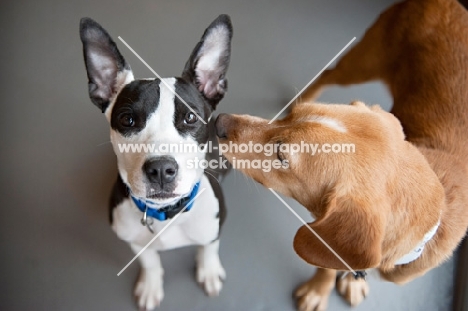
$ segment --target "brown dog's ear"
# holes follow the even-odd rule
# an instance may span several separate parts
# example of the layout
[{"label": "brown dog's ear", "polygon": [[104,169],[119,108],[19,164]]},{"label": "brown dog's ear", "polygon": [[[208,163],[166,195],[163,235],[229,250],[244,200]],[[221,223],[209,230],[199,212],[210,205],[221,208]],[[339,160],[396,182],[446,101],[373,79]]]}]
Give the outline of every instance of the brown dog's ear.
[{"label": "brown dog's ear", "polygon": [[[325,196],[324,209],[323,215],[319,215],[319,219],[309,225],[353,270],[361,270],[378,266],[381,260],[381,247],[384,230],[381,219],[366,201],[351,197],[343,197],[337,198],[334,193]],[[315,266],[339,270],[350,270],[304,225],[297,232],[294,239],[294,248],[296,252],[302,259]]]}]

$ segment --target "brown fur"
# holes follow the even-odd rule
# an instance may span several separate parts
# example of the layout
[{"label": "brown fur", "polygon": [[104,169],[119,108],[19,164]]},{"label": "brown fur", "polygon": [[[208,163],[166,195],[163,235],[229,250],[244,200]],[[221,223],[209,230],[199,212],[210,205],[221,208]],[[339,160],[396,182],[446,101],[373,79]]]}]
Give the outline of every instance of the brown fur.
[{"label": "brown fur", "polygon": [[[383,13],[365,35],[338,63],[334,69],[327,70],[303,95],[304,103],[295,106],[288,116],[269,125],[267,120],[247,116],[221,115],[216,123],[227,135],[220,142],[246,143],[250,141],[258,143],[354,143],[355,154],[280,154],[289,161],[290,167],[266,173],[259,169],[243,169],[242,171],[264,185],[294,198],[307,208],[318,219],[309,225],[354,269],[378,268],[383,279],[402,284],[420,276],[449,258],[466,233],[468,219],[468,12],[455,0],[409,0],[393,6]],[[334,84],[345,85],[365,82],[379,79],[387,85],[394,99],[394,106],[390,114],[377,107],[368,107],[358,101],[348,106],[311,104],[323,87]],[[322,268],[340,270],[348,270],[304,225],[298,231],[294,240],[294,249],[305,261]],[[323,310],[336,274],[319,268],[317,275],[297,290],[300,310]],[[406,265],[395,265],[395,261],[413,249],[440,218],[440,225],[434,237],[427,243],[422,255],[416,260]],[[348,277],[340,281],[337,286],[350,303],[357,304],[367,293],[361,282]],[[347,131],[342,132],[313,120],[317,115],[339,121]],[[225,154],[228,159],[275,159],[277,155],[268,157],[263,154],[233,154],[229,152]]]}]

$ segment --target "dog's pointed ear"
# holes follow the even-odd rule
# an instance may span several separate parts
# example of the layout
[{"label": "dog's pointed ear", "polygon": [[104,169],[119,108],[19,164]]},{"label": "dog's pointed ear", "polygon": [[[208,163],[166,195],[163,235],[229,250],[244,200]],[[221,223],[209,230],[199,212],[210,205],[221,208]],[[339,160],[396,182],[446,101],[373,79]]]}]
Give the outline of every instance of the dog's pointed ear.
[{"label": "dog's pointed ear", "polygon": [[[382,219],[374,211],[366,200],[350,197],[337,197],[335,193],[325,196],[324,205],[324,214],[314,222],[307,225],[319,235],[353,270],[362,270],[378,266],[381,260],[381,249],[384,229]],[[305,261],[315,266],[339,270],[350,270],[347,266],[330,251],[308,227],[304,225],[297,232],[294,239],[294,248],[297,254]]]},{"label": "dog's pointed ear", "polygon": [[89,95],[92,102],[104,112],[109,105],[110,101],[116,94],[123,84],[128,82],[134,78],[130,67],[120,53],[115,43],[104,28],[92,19],[83,17],[80,21],[80,37],[83,44],[83,50],[85,65],[87,70]]},{"label": "dog's pointed ear", "polygon": [[228,15],[221,15],[215,19],[205,31],[200,41],[196,46],[186,64],[181,77],[195,84],[198,89],[214,109],[219,102],[224,96],[227,89],[226,73],[230,62],[231,41],[233,32],[231,22]]}]

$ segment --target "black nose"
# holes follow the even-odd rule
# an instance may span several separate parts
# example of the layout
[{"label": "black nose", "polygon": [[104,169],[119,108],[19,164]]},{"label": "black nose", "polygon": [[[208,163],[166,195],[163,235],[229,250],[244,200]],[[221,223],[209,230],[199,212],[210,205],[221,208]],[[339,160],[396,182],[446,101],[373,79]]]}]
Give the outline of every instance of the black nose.
[{"label": "black nose", "polygon": [[227,120],[229,117],[229,115],[224,113],[221,113],[217,118],[215,124],[216,129],[216,133],[219,138],[227,138]]},{"label": "black nose", "polygon": [[161,186],[168,183],[172,182],[175,178],[177,174],[178,168],[178,164],[174,159],[170,157],[163,156],[161,157],[153,158],[146,161],[143,166],[143,170],[147,177],[150,182],[155,183],[159,183]]}]

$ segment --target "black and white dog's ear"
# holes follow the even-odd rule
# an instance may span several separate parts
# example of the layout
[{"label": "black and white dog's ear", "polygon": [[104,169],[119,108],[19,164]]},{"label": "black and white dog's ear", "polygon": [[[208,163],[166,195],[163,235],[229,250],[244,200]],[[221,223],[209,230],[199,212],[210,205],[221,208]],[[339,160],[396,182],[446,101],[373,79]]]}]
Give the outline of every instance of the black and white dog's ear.
[{"label": "black and white dog's ear", "polygon": [[82,18],[80,22],[80,35],[83,46],[83,51],[85,63],[87,71],[89,94],[92,102],[104,112],[106,111],[113,96],[115,96],[121,87],[130,80],[133,80],[133,75],[130,67],[120,53],[115,43],[103,27],[92,19],[88,18]]},{"label": "black and white dog's ear", "polygon": [[199,43],[197,44],[185,66],[182,76],[185,79],[195,84],[199,90],[207,100],[214,110],[219,102],[223,97],[227,89],[227,81],[225,76],[229,65],[230,57],[232,33],[233,33],[231,21],[229,15],[221,15],[213,21],[205,31]]}]

